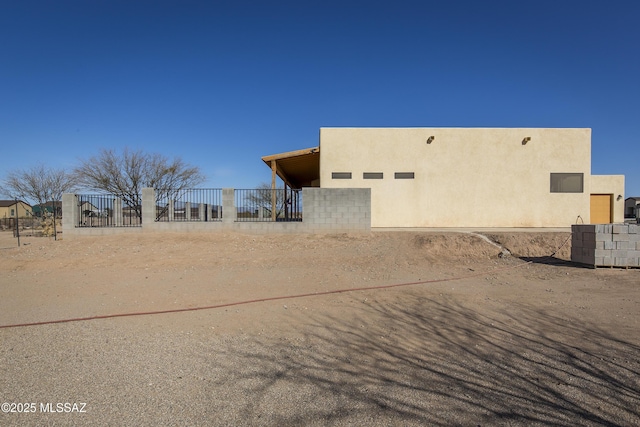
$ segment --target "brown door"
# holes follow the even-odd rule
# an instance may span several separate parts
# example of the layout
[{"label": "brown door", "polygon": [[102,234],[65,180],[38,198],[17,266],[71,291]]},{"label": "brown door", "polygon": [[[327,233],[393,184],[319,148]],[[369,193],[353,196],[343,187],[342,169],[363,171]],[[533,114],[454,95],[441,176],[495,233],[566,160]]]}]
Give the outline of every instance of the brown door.
[{"label": "brown door", "polygon": [[604,224],[612,222],[611,211],[612,199],[612,195],[608,194],[591,194],[590,199],[590,216],[592,224]]}]

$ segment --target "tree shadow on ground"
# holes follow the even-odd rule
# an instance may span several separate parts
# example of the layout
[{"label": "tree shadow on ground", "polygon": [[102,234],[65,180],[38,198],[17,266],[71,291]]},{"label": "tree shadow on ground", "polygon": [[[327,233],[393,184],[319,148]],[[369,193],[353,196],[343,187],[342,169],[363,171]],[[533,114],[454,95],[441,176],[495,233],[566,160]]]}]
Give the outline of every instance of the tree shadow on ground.
[{"label": "tree shadow on ground", "polygon": [[230,376],[221,381],[228,386],[239,387],[250,399],[242,403],[245,422],[266,425],[533,425],[558,426],[593,425],[603,426],[640,425],[640,377],[639,346],[616,337],[594,324],[541,309],[513,305],[501,308],[467,306],[445,296],[426,297],[417,292],[402,292],[393,303],[362,302],[359,308],[347,311],[338,317],[316,315],[297,328],[297,338],[257,338],[249,348],[226,348],[224,360],[234,360],[226,371]]}]

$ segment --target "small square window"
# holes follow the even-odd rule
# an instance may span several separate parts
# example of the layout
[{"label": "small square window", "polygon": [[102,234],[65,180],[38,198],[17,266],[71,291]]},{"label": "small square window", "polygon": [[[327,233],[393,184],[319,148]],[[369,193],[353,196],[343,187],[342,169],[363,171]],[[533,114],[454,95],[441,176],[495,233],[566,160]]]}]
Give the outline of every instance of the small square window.
[{"label": "small square window", "polygon": [[395,175],[395,179],[414,179],[414,172],[396,172]]},{"label": "small square window", "polygon": [[363,175],[363,179],[383,179],[383,173],[381,172],[364,172]]},{"label": "small square window", "polygon": [[350,172],[332,172],[332,179],[351,179],[352,177],[352,173]]}]

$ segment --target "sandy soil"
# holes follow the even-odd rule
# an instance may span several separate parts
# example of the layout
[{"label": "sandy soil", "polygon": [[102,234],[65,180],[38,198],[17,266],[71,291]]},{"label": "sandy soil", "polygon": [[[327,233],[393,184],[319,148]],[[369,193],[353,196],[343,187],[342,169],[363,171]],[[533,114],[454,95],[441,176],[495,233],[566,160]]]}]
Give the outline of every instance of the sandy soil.
[{"label": "sandy soil", "polygon": [[[203,310],[0,328],[0,402],[28,403],[35,413],[0,413],[0,425],[568,425],[640,425],[640,269],[586,269],[568,262],[570,250],[569,233],[484,233],[511,251],[512,256],[500,256],[501,249],[472,234],[415,232],[374,232],[366,235],[258,236],[238,234],[143,234],[55,241],[47,238],[23,238],[19,249],[10,233],[0,233],[0,326],[88,317],[221,306]],[[58,403],[86,403],[83,413],[66,413]],[[43,412],[50,408],[61,408],[63,413]],[[274,299],[316,293],[310,296]]]}]

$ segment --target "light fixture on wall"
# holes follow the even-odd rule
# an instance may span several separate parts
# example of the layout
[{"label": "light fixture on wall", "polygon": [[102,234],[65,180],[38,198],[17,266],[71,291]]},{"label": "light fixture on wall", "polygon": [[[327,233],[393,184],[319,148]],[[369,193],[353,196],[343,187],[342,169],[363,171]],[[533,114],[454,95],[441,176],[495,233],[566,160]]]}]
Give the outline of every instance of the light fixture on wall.
[{"label": "light fixture on wall", "polygon": [[426,142],[427,144],[431,144],[435,138],[435,136],[429,136],[429,137]]},{"label": "light fixture on wall", "polygon": [[531,137],[525,137],[522,141],[522,145],[526,145],[531,139]]},{"label": "light fixture on wall", "polygon": [[618,201],[620,201],[622,199],[622,195],[618,195],[616,199]]}]

